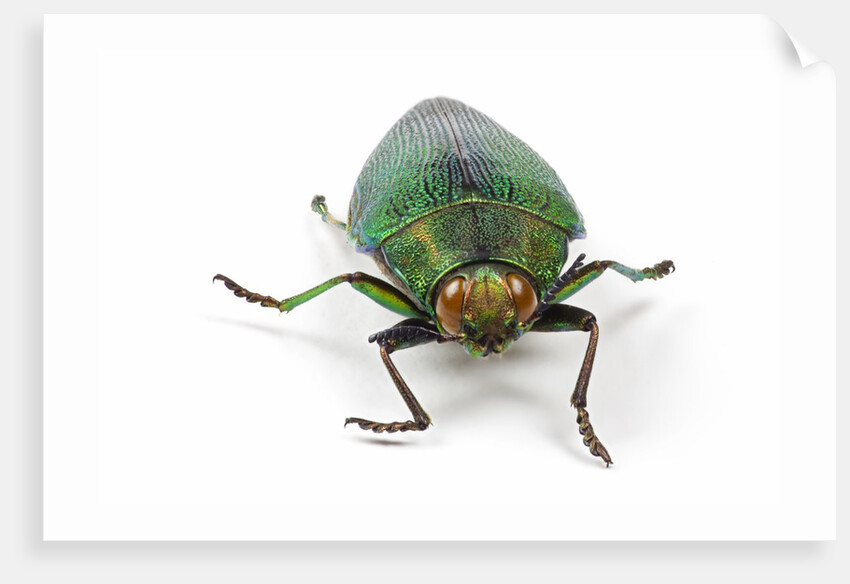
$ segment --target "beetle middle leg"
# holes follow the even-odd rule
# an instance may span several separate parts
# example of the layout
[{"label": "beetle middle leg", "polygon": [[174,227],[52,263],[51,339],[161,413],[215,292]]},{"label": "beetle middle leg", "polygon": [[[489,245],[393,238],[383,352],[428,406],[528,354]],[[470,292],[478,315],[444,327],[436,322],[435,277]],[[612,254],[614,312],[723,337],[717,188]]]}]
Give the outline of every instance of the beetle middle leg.
[{"label": "beetle middle leg", "polygon": [[378,433],[386,432],[390,433],[410,431],[424,431],[431,423],[430,418],[419,403],[391,360],[389,356],[393,351],[412,347],[431,342],[444,342],[450,340],[454,340],[454,336],[441,334],[433,324],[419,319],[409,319],[399,323],[393,327],[369,336],[369,342],[376,342],[380,348],[381,357],[394,383],[409,409],[414,419],[403,422],[380,423],[361,418],[353,417],[345,419],[345,425],[352,423],[357,424],[361,429],[368,430]]},{"label": "beetle middle leg", "polygon": [[226,276],[219,274],[213,277],[213,281],[219,280],[238,297],[242,298],[251,303],[258,303],[265,307],[277,308],[281,312],[287,312],[342,283],[348,283],[356,290],[386,308],[403,316],[414,317],[428,317],[409,298],[396,288],[380,279],[361,272],[355,272],[341,275],[330,279],[306,291],[281,301],[269,296],[260,295],[244,288]]},{"label": "beetle middle leg", "polygon": [[539,320],[534,323],[531,332],[557,332],[580,331],[590,332],[590,336],[586,352],[571,399],[571,403],[578,411],[577,421],[579,425],[579,430],[583,437],[583,441],[593,455],[598,456],[608,465],[613,464],[609,453],[599,440],[590,422],[587,410],[587,391],[598,342],[599,331],[595,316],[588,311],[577,307],[566,305],[554,305],[549,307]]}]

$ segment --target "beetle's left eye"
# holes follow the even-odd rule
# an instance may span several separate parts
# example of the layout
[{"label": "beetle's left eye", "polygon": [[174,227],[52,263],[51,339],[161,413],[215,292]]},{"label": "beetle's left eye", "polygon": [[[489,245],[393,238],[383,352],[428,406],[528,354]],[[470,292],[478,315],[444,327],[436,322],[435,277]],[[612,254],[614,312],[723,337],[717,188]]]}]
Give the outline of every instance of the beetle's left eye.
[{"label": "beetle's left eye", "polygon": [[507,275],[507,282],[515,303],[517,312],[517,321],[521,323],[527,321],[533,314],[538,304],[536,294],[533,287],[525,277],[515,273]]},{"label": "beetle's left eye", "polygon": [[446,282],[441,289],[435,307],[436,314],[440,324],[445,331],[450,334],[460,334],[462,317],[461,313],[466,285],[465,277],[459,276],[451,279]]}]

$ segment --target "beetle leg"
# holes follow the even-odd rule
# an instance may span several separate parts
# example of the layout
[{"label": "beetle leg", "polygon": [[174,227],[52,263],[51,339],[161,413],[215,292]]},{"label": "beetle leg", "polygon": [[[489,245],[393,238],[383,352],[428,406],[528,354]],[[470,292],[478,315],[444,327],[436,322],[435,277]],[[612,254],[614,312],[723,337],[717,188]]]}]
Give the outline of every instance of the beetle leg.
[{"label": "beetle leg", "polygon": [[566,305],[558,305],[550,307],[538,321],[534,323],[530,331],[541,332],[554,332],[585,331],[590,333],[587,349],[571,399],[571,403],[578,412],[577,419],[579,430],[583,437],[583,441],[593,455],[598,456],[608,465],[612,464],[611,458],[606,449],[599,440],[589,420],[589,415],[586,409],[587,405],[587,390],[597,347],[599,332],[595,317],[592,313],[577,307]]},{"label": "beetle leg", "polygon": [[431,423],[430,418],[419,403],[400,374],[389,356],[395,350],[399,350],[435,341],[440,342],[454,340],[454,336],[441,334],[433,324],[417,319],[409,319],[399,323],[393,327],[369,336],[369,342],[375,342],[379,345],[381,357],[394,383],[409,409],[414,419],[403,422],[380,423],[360,418],[353,417],[345,419],[345,425],[355,423],[362,429],[379,433],[386,432],[390,433],[410,431],[424,431]]},{"label": "beetle leg", "polygon": [[651,267],[647,267],[640,270],[628,267],[610,260],[596,261],[582,267],[580,262],[583,258],[583,254],[575,264],[556,281],[544,297],[538,312],[546,310],[548,305],[553,305],[567,299],[593,281],[609,268],[625,276],[634,282],[646,279],[660,279],[674,271],[675,267],[672,261],[665,260]]},{"label": "beetle leg", "polygon": [[259,303],[265,307],[279,308],[281,302],[272,297],[261,295],[250,291],[240,286],[229,278],[220,274],[213,276],[213,283],[217,280],[221,280],[229,290],[233,291],[234,295],[241,298],[245,298],[248,303]]},{"label": "beetle leg", "polygon": [[234,295],[252,303],[259,303],[263,306],[277,308],[282,312],[287,312],[330,289],[342,283],[349,283],[353,288],[389,310],[405,316],[413,317],[428,318],[427,314],[417,308],[413,302],[399,290],[382,280],[361,272],[355,272],[340,275],[295,296],[279,301],[270,296],[264,296],[251,292],[240,286],[229,278],[220,274],[215,275],[212,281],[221,280],[229,290],[233,291]]},{"label": "beetle leg", "polygon": [[320,214],[323,221],[342,230],[347,230],[347,224],[338,220],[329,213],[325,200],[325,197],[321,195],[316,195],[313,199],[311,205],[312,210],[317,213]]}]

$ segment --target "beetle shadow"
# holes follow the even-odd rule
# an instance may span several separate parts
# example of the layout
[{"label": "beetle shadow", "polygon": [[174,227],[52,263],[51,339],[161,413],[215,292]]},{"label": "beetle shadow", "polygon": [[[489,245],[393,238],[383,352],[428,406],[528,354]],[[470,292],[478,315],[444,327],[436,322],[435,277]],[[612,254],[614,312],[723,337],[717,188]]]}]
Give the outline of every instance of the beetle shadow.
[{"label": "beetle shadow", "polygon": [[657,302],[650,299],[646,299],[633,302],[628,306],[621,306],[612,314],[608,314],[600,318],[597,315],[597,319],[600,323],[600,330],[604,324],[605,331],[616,332],[620,332],[634,327],[634,322],[638,320],[655,306],[657,306]]},{"label": "beetle shadow", "polygon": [[296,339],[300,342],[305,342],[324,351],[343,351],[347,348],[342,341],[336,340],[333,336],[325,334],[321,335],[308,333],[302,330],[296,331],[283,326],[275,326],[271,324],[264,324],[214,315],[207,315],[206,320],[219,324],[251,330],[274,338],[279,342],[290,339]]},{"label": "beetle shadow", "polygon": [[[583,443],[576,417],[576,411],[571,405],[569,400],[573,390],[574,380],[564,381],[562,388],[543,392],[529,390],[529,385],[506,382],[491,382],[486,385],[479,385],[440,401],[440,421],[447,425],[460,425],[467,424],[484,410],[497,406],[501,410],[510,409],[516,421],[505,428],[520,434],[535,434],[542,440],[554,446],[557,450],[586,468],[606,468],[601,458],[592,455]],[[604,432],[601,440],[605,444]],[[575,370],[576,379],[579,373]]]},{"label": "beetle shadow", "polygon": [[365,431],[363,435],[353,437],[356,441],[364,444],[381,446],[382,447],[415,447],[419,445],[419,442],[415,441],[404,440],[399,438],[391,438],[387,436],[383,437],[379,437],[372,435],[365,435]]}]

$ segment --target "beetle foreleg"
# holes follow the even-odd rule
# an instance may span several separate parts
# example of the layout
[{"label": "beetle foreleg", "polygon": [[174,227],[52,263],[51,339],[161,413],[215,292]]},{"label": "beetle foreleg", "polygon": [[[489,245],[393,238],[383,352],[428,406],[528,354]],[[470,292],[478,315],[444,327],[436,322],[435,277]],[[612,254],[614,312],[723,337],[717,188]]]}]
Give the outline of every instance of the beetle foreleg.
[{"label": "beetle foreleg", "polygon": [[248,291],[225,276],[217,274],[212,281],[221,280],[237,297],[244,298],[249,302],[259,303],[263,306],[277,308],[282,312],[287,312],[340,284],[347,282],[356,290],[386,308],[403,316],[428,318],[427,314],[420,310],[410,299],[397,289],[384,281],[364,273],[356,272],[340,275],[295,296],[279,301],[270,296],[264,296]]},{"label": "beetle foreleg", "polygon": [[313,199],[311,205],[313,211],[321,215],[322,220],[327,223],[340,229],[345,231],[347,227],[346,223],[342,222],[333,217],[329,212],[325,201],[325,197],[321,195],[316,195]]},{"label": "beetle foreleg", "polygon": [[369,337],[369,342],[375,342],[379,345],[381,357],[394,383],[413,416],[413,420],[403,422],[381,423],[354,417],[345,419],[345,425],[355,423],[362,429],[378,433],[387,432],[424,431],[431,423],[430,418],[421,406],[403,379],[389,356],[395,350],[399,350],[435,341],[442,342],[454,339],[449,335],[442,335],[433,324],[417,319],[408,319],[391,328],[374,334]]},{"label": "beetle foreleg", "polygon": [[[675,267],[672,261],[665,260],[653,266],[640,269],[635,269],[610,260],[601,261],[597,260],[587,265],[576,268],[576,263],[557,280],[550,289],[551,294],[547,293],[542,304],[553,305],[563,301],[573,295],[600,276],[609,268],[628,278],[634,282],[638,282],[645,279],[660,279],[674,271]],[[546,310],[545,306],[537,311]],[[577,263],[583,258],[583,253]]]},{"label": "beetle foreleg", "polygon": [[613,463],[606,449],[599,440],[589,420],[589,415],[586,409],[587,405],[587,390],[597,347],[599,332],[595,316],[591,313],[583,309],[567,305],[550,306],[539,321],[536,321],[530,331],[541,332],[554,332],[585,331],[590,333],[587,349],[570,402],[578,412],[577,419],[579,430],[583,437],[583,441],[593,455],[598,456],[608,465]]}]

